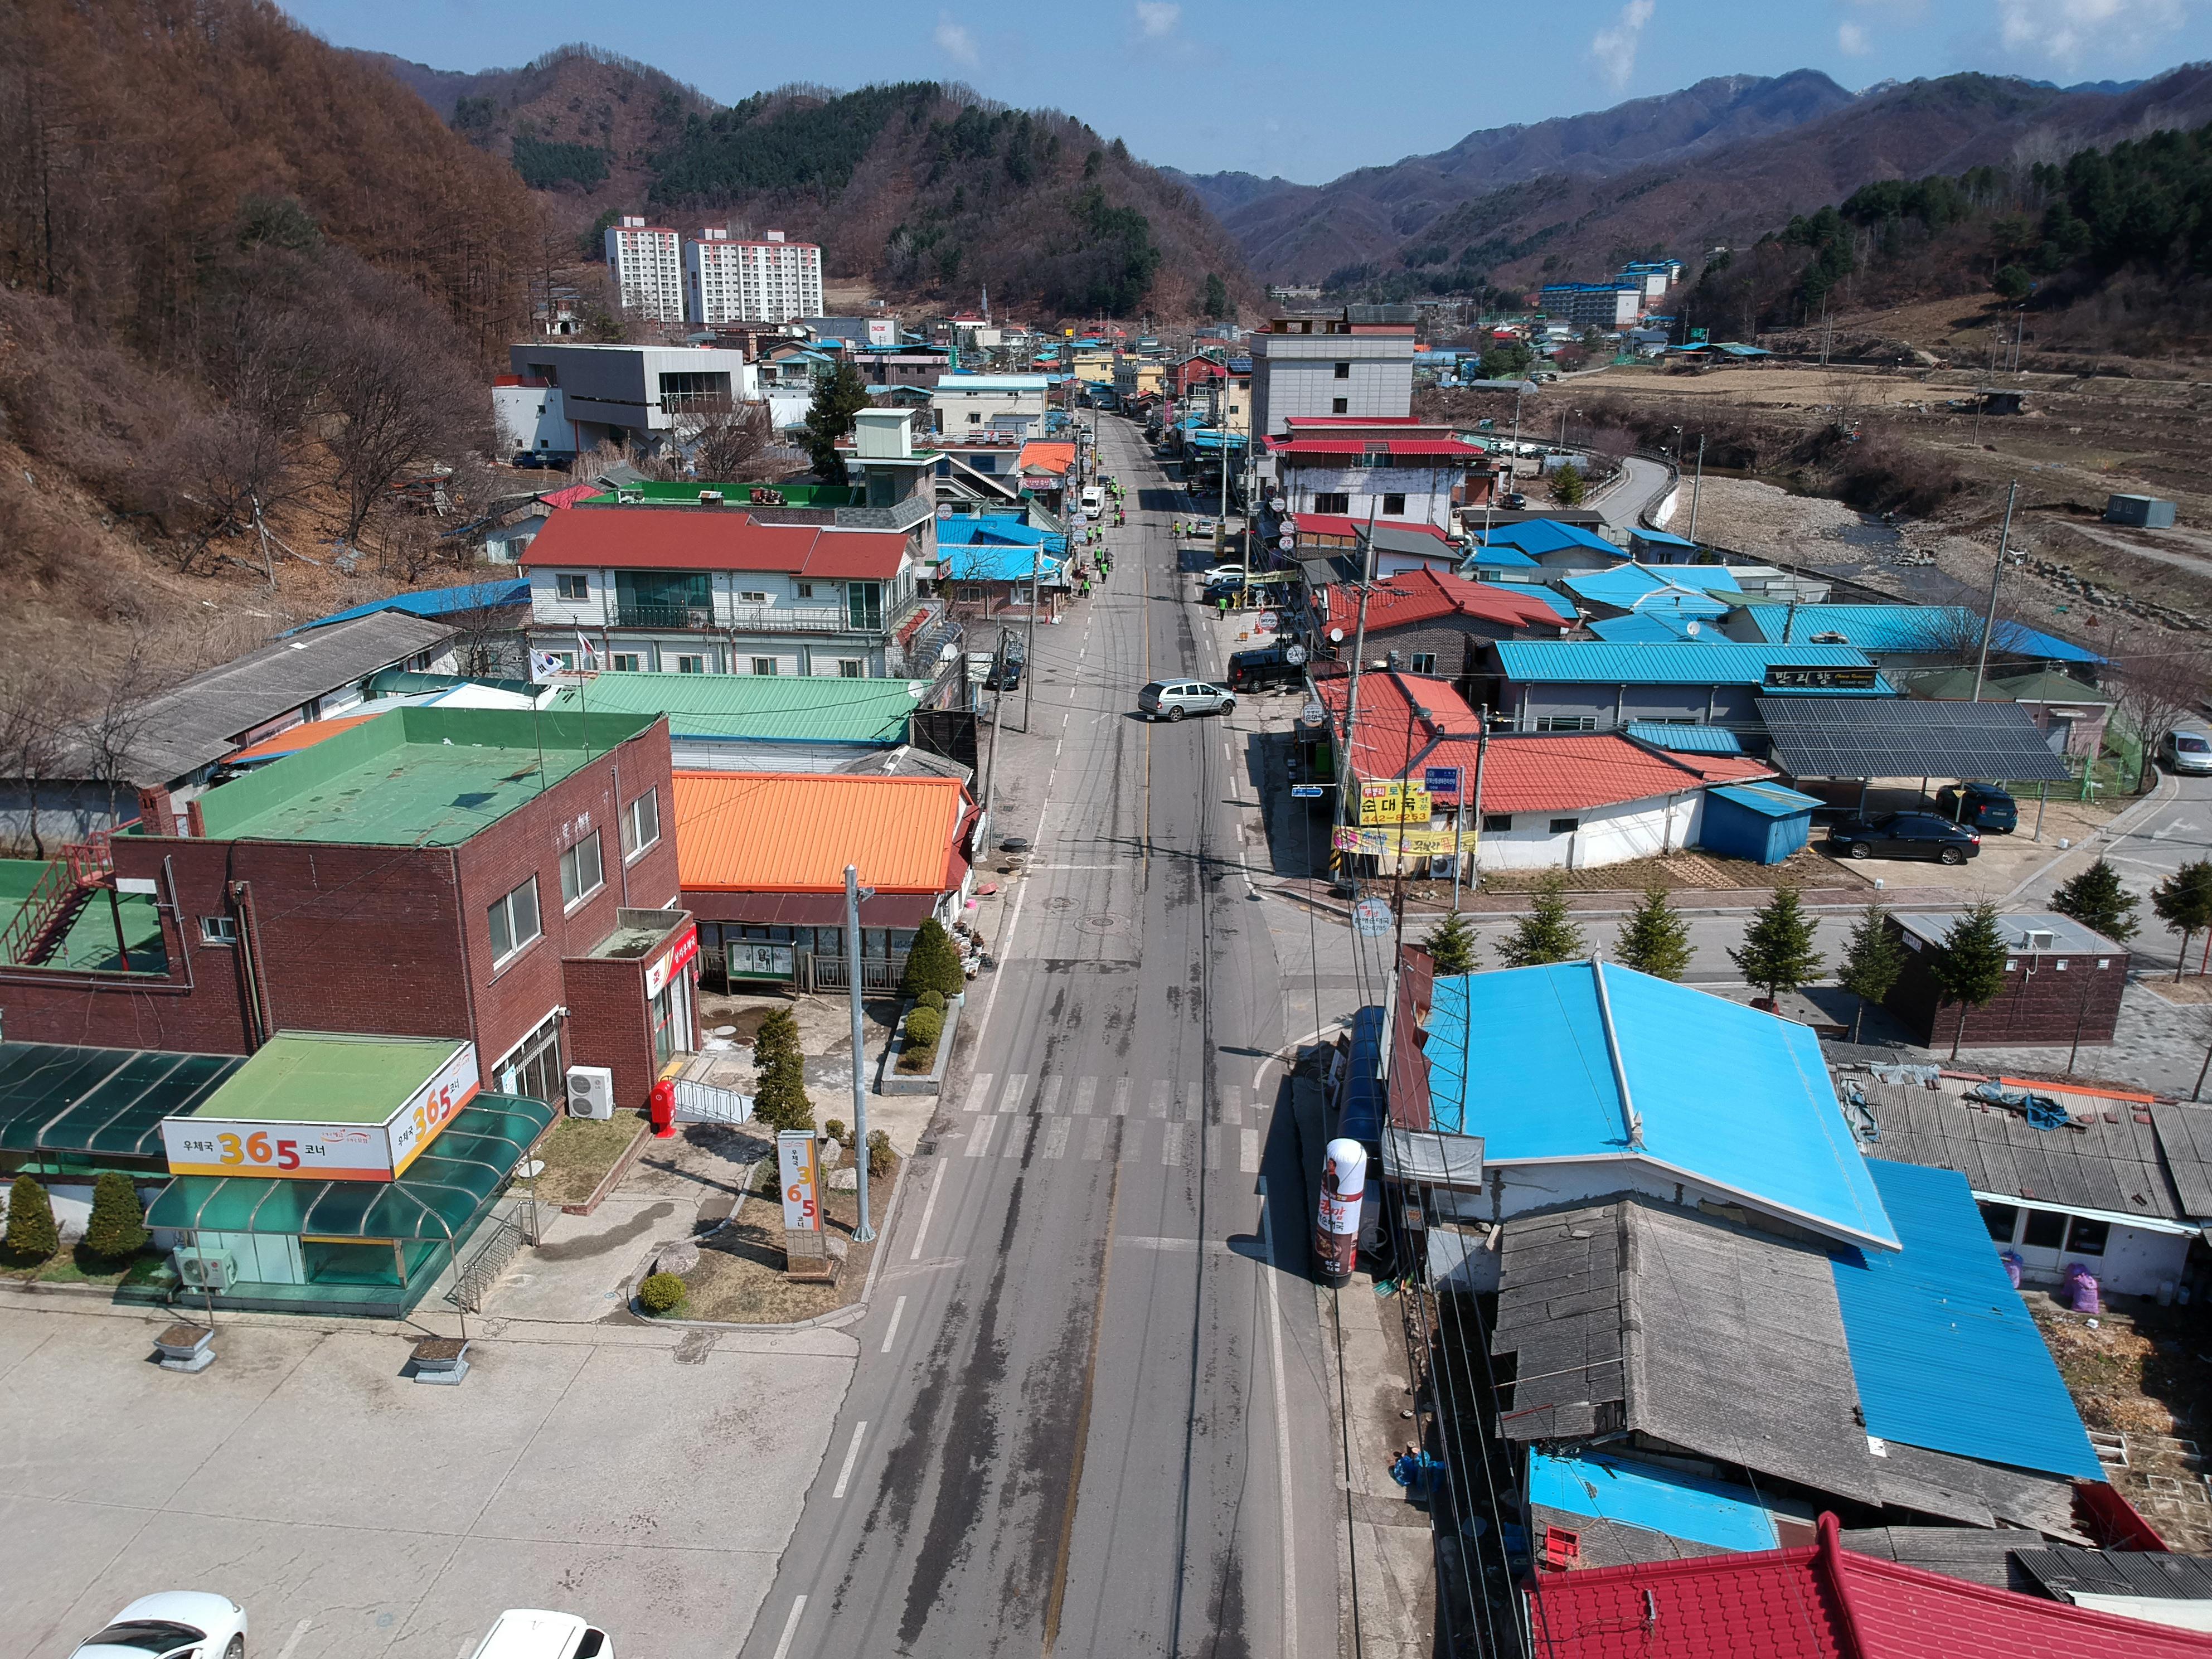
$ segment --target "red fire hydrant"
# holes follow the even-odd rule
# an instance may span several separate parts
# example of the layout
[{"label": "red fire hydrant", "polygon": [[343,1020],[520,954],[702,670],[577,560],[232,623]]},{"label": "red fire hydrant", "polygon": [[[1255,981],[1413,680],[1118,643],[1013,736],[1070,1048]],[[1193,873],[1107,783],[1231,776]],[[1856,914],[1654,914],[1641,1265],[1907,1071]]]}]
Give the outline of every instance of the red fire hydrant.
[{"label": "red fire hydrant", "polygon": [[649,1097],[649,1115],[656,1137],[665,1139],[674,1137],[675,1092],[672,1081],[664,1079],[655,1082]]}]

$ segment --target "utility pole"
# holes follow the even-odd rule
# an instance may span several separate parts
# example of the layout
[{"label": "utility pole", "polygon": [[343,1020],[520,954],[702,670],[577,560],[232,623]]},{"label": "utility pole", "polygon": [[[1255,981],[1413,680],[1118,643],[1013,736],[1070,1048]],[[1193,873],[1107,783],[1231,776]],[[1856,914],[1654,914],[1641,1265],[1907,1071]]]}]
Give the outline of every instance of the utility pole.
[{"label": "utility pole", "polygon": [[1031,716],[1036,666],[1036,614],[1039,604],[1039,572],[1042,558],[1042,545],[1033,545],[1031,582],[1024,659],[1021,672],[1024,701],[1024,733],[1031,731]]},{"label": "utility pole", "polygon": [[[994,694],[993,701],[990,751],[986,760],[982,806],[982,817],[987,835],[989,830],[997,750],[1000,745],[1000,734],[1005,694],[1002,687]],[[1002,671],[1010,637],[1009,630],[1002,624],[999,643],[994,659]]]},{"label": "utility pole", "polygon": [[1972,702],[1980,702],[1987,665],[1990,637],[1993,631],[1999,586],[2008,555],[2009,526],[2019,487],[2016,481],[2010,485],[1980,643]]},{"label": "utility pole", "polygon": [[867,1088],[864,1073],[865,1049],[862,1000],[862,975],[860,905],[863,896],[873,896],[873,890],[860,888],[856,867],[849,863],[844,868],[848,969],[850,1000],[856,1172],[857,1224],[853,1240],[859,1244],[872,1241],[876,1236],[871,1224],[868,1184],[869,1151],[866,1109]]},{"label": "utility pole", "polygon": [[[1355,630],[1354,649],[1348,686],[1345,721],[1344,765],[1337,780],[1340,822],[1355,797],[1349,793],[1348,785],[1356,784],[1355,740],[1359,680],[1361,674],[1369,592],[1374,580],[1375,553],[1373,537],[1376,507],[1370,496],[1370,514],[1363,545],[1362,576]],[[1357,869],[1347,861],[1347,872]],[[1356,874],[1352,884],[1356,892]]]}]

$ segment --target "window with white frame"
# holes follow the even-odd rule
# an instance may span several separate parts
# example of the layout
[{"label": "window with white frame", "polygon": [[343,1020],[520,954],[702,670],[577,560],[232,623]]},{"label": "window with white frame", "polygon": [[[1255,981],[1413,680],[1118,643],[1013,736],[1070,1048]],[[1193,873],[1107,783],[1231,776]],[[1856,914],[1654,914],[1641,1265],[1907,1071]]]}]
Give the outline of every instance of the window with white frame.
[{"label": "window with white frame", "polygon": [[684,674],[703,674],[706,671],[706,659],[704,654],[681,654],[677,657],[677,672]]},{"label": "window with white frame", "polygon": [[769,597],[765,590],[741,590],[738,597],[742,603],[751,605],[766,605]]},{"label": "window with white frame", "polygon": [[860,659],[841,659],[838,664],[840,677],[846,678],[863,678],[865,674],[865,662]]},{"label": "window with white frame", "polygon": [[775,676],[778,672],[777,659],[772,657],[755,657],[750,659],[752,675],[760,676]]},{"label": "window with white frame", "polygon": [[612,653],[610,657],[610,665],[612,672],[641,672],[641,654],[635,653]]},{"label": "window with white frame", "polygon": [[514,890],[488,907],[488,928],[495,969],[541,935],[536,876],[532,876]]},{"label": "window with white frame", "polygon": [[562,853],[560,861],[561,884],[564,910],[571,908],[597,891],[604,884],[599,832],[595,831]]},{"label": "window with white frame", "polygon": [[202,942],[210,945],[234,945],[238,940],[238,924],[235,917],[228,915],[207,915],[200,918],[199,928]]},{"label": "window with white frame", "polygon": [[626,860],[633,860],[658,842],[660,833],[657,787],[638,796],[623,809],[621,823],[623,848]]},{"label": "window with white frame", "polygon": [[1590,732],[1596,730],[1596,716],[1538,716],[1535,721],[1535,729],[1540,732]]},{"label": "window with white frame", "polygon": [[580,574],[558,574],[556,578],[557,597],[563,601],[580,601],[589,598],[589,580],[586,575]]},{"label": "window with white frame", "polygon": [[1413,653],[1410,656],[1410,672],[1425,675],[1434,674],[1437,671],[1437,655],[1433,653]]}]

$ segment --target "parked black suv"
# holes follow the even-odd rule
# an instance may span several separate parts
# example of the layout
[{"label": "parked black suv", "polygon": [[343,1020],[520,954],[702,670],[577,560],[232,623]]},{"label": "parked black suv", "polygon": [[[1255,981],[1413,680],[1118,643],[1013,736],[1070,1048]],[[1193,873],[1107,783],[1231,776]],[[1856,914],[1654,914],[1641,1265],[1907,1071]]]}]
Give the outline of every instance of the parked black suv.
[{"label": "parked black suv", "polygon": [[1829,828],[1826,842],[1831,850],[1857,860],[1873,857],[1932,859],[1955,866],[1978,854],[1981,837],[1978,831],[1958,825],[1934,813],[1923,811],[1886,813],[1870,820],[1854,817],[1841,820]]},{"label": "parked black suv", "polygon": [[2015,799],[2000,786],[1987,783],[1968,782],[1959,785],[1948,785],[1939,791],[1936,799],[1940,815],[1957,823],[1986,832],[2008,835],[2015,832],[2019,822]]},{"label": "parked black suv", "polygon": [[1226,684],[1233,690],[1243,691],[1277,686],[1294,686],[1303,684],[1305,673],[1305,647],[1280,643],[1273,646],[1249,648],[1232,653],[1228,660]]}]

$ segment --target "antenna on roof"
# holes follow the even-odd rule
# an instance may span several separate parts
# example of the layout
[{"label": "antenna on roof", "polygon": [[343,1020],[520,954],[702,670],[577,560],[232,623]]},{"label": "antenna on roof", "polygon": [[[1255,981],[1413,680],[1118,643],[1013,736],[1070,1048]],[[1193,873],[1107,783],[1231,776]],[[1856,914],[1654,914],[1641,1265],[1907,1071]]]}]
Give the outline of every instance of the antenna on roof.
[{"label": "antenna on roof", "polygon": [[1612,1014],[1601,958],[1594,953],[1589,959],[1593,975],[1600,1017],[1624,1116],[1629,1147],[1638,1152],[1644,1149],[1642,1118],[1634,1105]]}]

